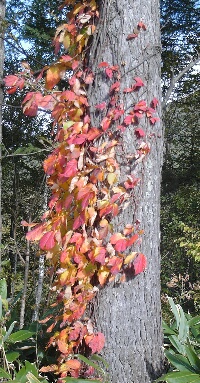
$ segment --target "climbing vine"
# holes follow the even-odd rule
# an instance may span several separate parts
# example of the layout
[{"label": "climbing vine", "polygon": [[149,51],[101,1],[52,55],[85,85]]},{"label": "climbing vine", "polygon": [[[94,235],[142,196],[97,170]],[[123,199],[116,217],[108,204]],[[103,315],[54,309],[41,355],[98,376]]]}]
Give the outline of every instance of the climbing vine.
[{"label": "climbing vine", "polygon": [[[109,100],[93,106],[89,105],[87,94],[88,87],[92,85],[96,74],[88,66],[88,54],[99,17],[99,11],[95,0],[89,0],[78,3],[74,0],[66,0],[61,7],[67,6],[67,22],[58,27],[54,39],[55,53],[64,52],[57,61],[43,68],[38,75],[33,72],[27,63],[23,63],[23,71],[15,75],[9,75],[4,79],[8,93],[11,94],[26,87],[30,89],[22,103],[24,113],[28,116],[35,116],[40,108],[51,111],[55,135],[55,148],[44,162],[44,170],[47,176],[47,182],[52,194],[48,206],[48,211],[44,213],[40,223],[27,223],[23,221],[24,226],[31,226],[32,230],[27,233],[27,240],[38,241],[42,253],[46,252],[46,256],[56,276],[52,290],[58,295],[52,307],[56,307],[56,315],[50,314],[43,322],[51,322],[46,332],[53,333],[47,347],[54,346],[60,354],[56,365],[42,367],[43,372],[52,371],[62,377],[69,375],[73,377],[88,376],[89,373],[84,366],[74,355],[80,353],[88,355],[100,352],[104,345],[104,335],[96,331],[91,320],[86,314],[87,305],[94,299],[100,288],[117,277],[122,282],[126,280],[126,274],[134,276],[146,269],[146,256],[133,250],[133,245],[139,241],[142,234],[137,221],[135,225],[127,224],[122,232],[114,232],[112,218],[117,216],[119,212],[127,207],[130,198],[140,181],[136,173],[127,175],[127,179],[123,182],[120,177],[120,167],[117,161],[116,150],[120,143],[119,138],[128,126],[132,126],[138,143],[137,152],[132,159],[136,165],[148,155],[150,148],[144,129],[140,128],[139,121],[143,118],[155,124],[158,119],[156,115],[157,98],[153,99],[149,107],[145,100],[139,100],[127,114],[119,97],[121,73],[118,63],[114,66],[107,62],[99,62],[97,70],[102,72],[110,83]],[[129,87],[122,90],[124,94],[133,92],[135,95],[145,85],[141,77],[135,77]],[[133,34],[127,35],[127,40],[134,40],[141,33],[146,33],[146,27],[143,21],[138,21],[137,27]],[[98,127],[92,126],[90,109],[92,106],[103,116]],[[65,83],[66,89],[60,89],[61,80]]]}]

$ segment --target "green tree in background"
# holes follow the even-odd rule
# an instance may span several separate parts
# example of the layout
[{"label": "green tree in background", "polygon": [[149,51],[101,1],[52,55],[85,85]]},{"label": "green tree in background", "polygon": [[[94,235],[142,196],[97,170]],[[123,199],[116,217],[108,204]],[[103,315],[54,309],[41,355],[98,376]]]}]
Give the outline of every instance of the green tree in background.
[{"label": "green tree in background", "polygon": [[199,72],[197,64],[199,60],[198,43],[200,28],[198,20],[199,16],[199,1],[184,0],[171,2],[166,0],[161,2],[162,20],[163,69],[164,113],[163,117],[165,126],[165,159],[163,168],[162,191],[161,227],[162,235],[162,287],[163,293],[173,296],[187,308],[192,311],[200,311],[198,302],[199,276],[200,267],[198,259],[199,249],[199,213],[200,199],[199,190],[200,170],[199,165],[200,153],[199,106],[200,102],[199,83]]}]

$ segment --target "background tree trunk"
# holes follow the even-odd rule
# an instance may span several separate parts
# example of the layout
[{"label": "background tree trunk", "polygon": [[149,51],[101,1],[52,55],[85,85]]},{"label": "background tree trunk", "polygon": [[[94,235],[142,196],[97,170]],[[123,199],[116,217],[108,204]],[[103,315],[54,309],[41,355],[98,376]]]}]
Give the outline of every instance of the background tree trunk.
[{"label": "background tree trunk", "polygon": [[[30,243],[31,242],[27,241],[27,248],[25,261],[24,278],[23,294],[22,295],[21,301],[20,320],[19,327],[21,330],[24,326],[25,318],[25,311],[27,294],[28,282],[29,271],[30,259]],[[31,222],[31,219],[29,219],[29,222]]]},{"label": "background tree trunk", "polygon": [[1,210],[2,192],[2,166],[1,164],[2,150],[1,146],[2,142],[2,106],[4,97],[3,92],[2,83],[3,85],[3,75],[4,55],[4,42],[2,36],[3,38],[4,33],[4,29],[5,9],[5,0],[0,0],[0,273],[1,271],[1,259],[2,247],[1,249],[2,243],[2,214]]},{"label": "background tree trunk", "polygon": [[[143,273],[122,283],[113,283],[108,285],[100,291],[94,305],[94,313],[97,328],[105,334],[106,340],[106,346],[104,350],[104,356],[109,363],[112,383],[144,383],[151,382],[162,373],[163,367],[162,337],[160,291],[160,194],[161,172],[163,145],[163,134],[161,120],[153,126],[142,119],[139,126],[145,130],[146,134],[144,141],[150,143],[151,151],[142,162],[136,163],[134,159],[138,144],[134,133],[135,129],[131,124],[121,136],[117,155],[121,170],[121,180],[125,180],[127,174],[134,174],[140,178],[140,182],[128,207],[114,221],[115,232],[121,231],[126,224],[141,221],[140,227],[144,230],[142,242],[135,251],[140,251],[146,255],[148,261],[147,270]],[[106,61],[111,65],[119,65],[122,72],[120,102],[124,103],[127,115],[132,106],[142,99],[149,105],[155,96],[161,103],[160,73],[161,61],[160,55],[161,49],[160,41],[159,4],[158,0],[112,0],[105,0],[100,2],[100,18],[95,36],[92,45],[89,61],[96,74],[94,87],[92,86],[90,94],[90,102],[92,106],[108,99],[109,91],[112,82],[106,78],[97,67],[100,62]],[[139,92],[123,94],[123,89],[132,85],[134,76],[142,78],[145,84]],[[144,22],[147,28],[146,32],[141,30],[136,38],[128,41],[127,36],[132,34],[140,21]],[[94,126],[98,126],[100,119],[97,112],[93,111],[92,118]],[[161,115],[159,108],[157,113]],[[131,155],[132,161],[128,160]]]}]

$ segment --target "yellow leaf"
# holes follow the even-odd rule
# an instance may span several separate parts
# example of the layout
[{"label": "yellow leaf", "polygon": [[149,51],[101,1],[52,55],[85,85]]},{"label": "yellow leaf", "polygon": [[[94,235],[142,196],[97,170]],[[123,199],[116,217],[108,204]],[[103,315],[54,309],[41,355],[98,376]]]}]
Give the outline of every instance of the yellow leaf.
[{"label": "yellow leaf", "polygon": [[101,286],[103,286],[105,283],[110,273],[110,270],[105,266],[101,266],[98,272],[98,279]]},{"label": "yellow leaf", "polygon": [[107,178],[108,182],[111,186],[115,183],[117,182],[117,177],[115,173],[108,173]]},{"label": "yellow leaf", "polygon": [[71,43],[70,35],[69,32],[65,32],[65,34],[62,42],[63,42],[64,47],[66,50],[70,47]]},{"label": "yellow leaf", "polygon": [[47,89],[51,89],[58,83],[65,72],[66,70],[66,66],[62,64],[58,63],[58,64],[52,66],[47,70],[46,75],[46,87]]},{"label": "yellow leaf", "polygon": [[131,253],[125,258],[124,263],[124,264],[128,264],[132,261],[134,260],[138,253],[137,252],[133,252]]}]

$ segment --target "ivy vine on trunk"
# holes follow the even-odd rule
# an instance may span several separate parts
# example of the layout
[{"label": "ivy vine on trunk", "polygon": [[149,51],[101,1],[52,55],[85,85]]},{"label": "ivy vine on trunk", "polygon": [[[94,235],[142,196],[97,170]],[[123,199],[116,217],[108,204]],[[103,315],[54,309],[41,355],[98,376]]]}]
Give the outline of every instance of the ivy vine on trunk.
[{"label": "ivy vine on trunk", "polygon": [[[38,241],[41,250],[51,262],[55,275],[52,291],[57,293],[56,302],[52,305],[57,308],[57,314],[48,316],[42,323],[48,323],[47,331],[52,333],[48,346],[54,346],[59,352],[57,364],[43,367],[42,372],[52,371],[60,376],[61,381],[65,376],[80,377],[93,376],[94,371],[76,358],[77,353],[89,355],[101,352],[106,342],[104,353],[109,362],[112,382],[150,382],[161,373],[163,363],[160,301],[159,218],[160,176],[162,159],[163,137],[160,115],[160,56],[159,5],[157,0],[152,0],[148,4],[143,0],[129,1],[101,1],[99,7],[95,0],[90,0],[78,3],[74,0],[66,0],[61,7],[66,7],[67,22],[58,27],[54,38],[55,54],[59,53],[61,45],[65,51],[58,60],[35,74],[26,62],[23,72],[5,77],[5,84],[10,94],[27,86],[30,90],[22,102],[24,113],[29,116],[35,116],[40,108],[51,110],[56,138],[55,149],[44,162],[44,168],[52,196],[40,223],[22,223],[30,229],[26,240]],[[88,313],[93,305],[93,312],[88,319]],[[65,88],[61,89],[64,80]]]}]

